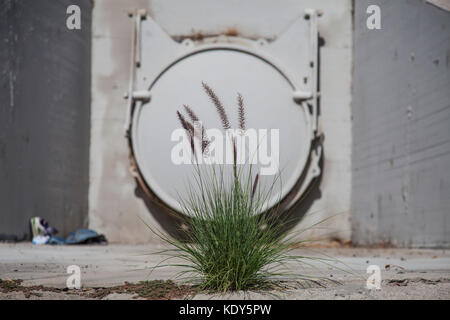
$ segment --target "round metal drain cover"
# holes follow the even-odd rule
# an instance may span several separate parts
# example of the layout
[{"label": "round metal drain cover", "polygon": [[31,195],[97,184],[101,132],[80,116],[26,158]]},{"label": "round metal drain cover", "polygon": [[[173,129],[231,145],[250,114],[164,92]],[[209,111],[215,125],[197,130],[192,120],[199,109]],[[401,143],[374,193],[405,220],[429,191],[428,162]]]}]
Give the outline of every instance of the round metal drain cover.
[{"label": "round metal drain cover", "polygon": [[[172,150],[177,143],[171,140],[172,133],[181,127],[175,111],[183,109],[183,105],[188,105],[197,115],[206,129],[221,129],[221,122],[213,104],[202,88],[202,82],[207,83],[217,94],[225,108],[233,128],[238,128],[237,93],[241,93],[245,101],[246,129],[267,129],[270,136],[270,129],[279,129],[279,162],[278,167],[282,183],[276,183],[273,193],[266,206],[271,207],[291,190],[302,174],[310,151],[311,137],[311,119],[307,108],[293,100],[293,86],[288,76],[282,73],[274,64],[263,58],[248,51],[222,48],[199,51],[185,56],[174,63],[160,74],[150,87],[151,101],[137,106],[133,115],[131,136],[135,158],[143,178],[152,192],[171,208],[180,211],[179,199],[187,196],[187,185],[194,172],[192,165],[176,164],[171,160]],[[275,175],[260,176],[261,184],[272,183]],[[254,172],[258,172],[259,168],[268,166],[260,158],[254,168]],[[270,159],[270,148],[267,153]]]}]

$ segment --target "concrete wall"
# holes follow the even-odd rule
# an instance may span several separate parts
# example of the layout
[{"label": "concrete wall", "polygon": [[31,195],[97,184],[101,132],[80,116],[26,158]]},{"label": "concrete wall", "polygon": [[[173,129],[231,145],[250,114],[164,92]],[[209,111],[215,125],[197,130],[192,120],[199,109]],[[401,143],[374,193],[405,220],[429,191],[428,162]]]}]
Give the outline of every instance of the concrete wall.
[{"label": "concrete wall", "polygon": [[136,0],[130,1],[108,0],[96,0],[93,13],[92,90],[89,215],[90,227],[106,234],[111,241],[131,243],[157,241],[141,220],[169,232],[173,229],[173,221],[156,207],[139,197],[141,193],[129,171],[128,148],[123,132],[126,110],[126,104],[122,97],[128,88],[132,21],[126,13],[135,8],[145,8],[156,22],[172,36],[183,36],[195,33],[214,34],[223,33],[233,27],[243,37],[274,38],[289,26],[307,7],[324,9],[324,15],[319,22],[319,31],[325,42],[321,50],[321,124],[325,135],[324,148],[324,173],[319,185],[310,195],[305,204],[295,212],[300,217],[306,209],[312,215],[297,227],[303,227],[313,222],[340,213],[337,217],[329,221],[327,231],[317,230],[312,235],[315,239],[324,235],[345,240],[350,239],[350,224],[349,220],[351,180],[351,118],[352,26],[352,0],[299,1],[295,0],[271,1],[267,0],[239,1],[218,1],[204,0],[186,1]]},{"label": "concrete wall", "polygon": [[[79,227],[88,226],[105,234],[111,241],[132,243],[157,241],[141,220],[170,233],[176,228],[173,219],[144,197],[129,170],[128,147],[123,134],[126,104],[122,97],[128,87],[132,22],[127,13],[135,8],[145,8],[156,22],[169,34],[175,38],[197,34],[221,34],[233,29],[243,37],[260,38],[276,38],[308,7],[323,9],[324,15],[319,21],[319,29],[323,42],[320,53],[321,128],[325,136],[323,174],[317,185],[294,214],[301,219],[305,211],[309,213],[296,227],[301,228],[315,221],[339,214],[324,225],[328,229],[309,232],[309,236],[352,240],[356,244],[391,244],[401,246],[448,246],[450,242],[450,121],[450,65],[450,14],[421,0],[396,1],[374,0],[344,0],[222,1],[140,0],[124,1],[116,0],[76,1],[82,8],[82,31],[70,31],[65,27],[66,9],[72,0],[7,0],[0,3],[0,236],[29,237],[28,219],[38,215],[44,217],[65,234]],[[373,3],[381,7],[382,30],[366,29],[366,8]],[[91,11],[93,3],[92,69],[90,63]],[[92,88],[91,113],[88,107]],[[354,31],[351,27],[355,10]]]},{"label": "concrete wall", "polygon": [[[356,1],[355,12],[355,55],[353,118],[353,147],[352,212],[352,240],[358,245],[385,243],[401,246],[448,246],[450,242],[450,28],[450,13],[419,0],[399,1]],[[366,27],[366,7],[374,3],[381,7],[382,29],[370,31]]]},{"label": "concrete wall", "polygon": [[29,238],[29,219],[34,216],[41,216],[57,228],[63,236],[77,228],[87,226],[90,107],[90,28],[92,3],[87,0],[76,1],[82,10],[82,30],[71,31],[66,28],[66,8],[74,2],[67,0],[8,0],[0,2],[0,239],[10,236],[17,239]]}]

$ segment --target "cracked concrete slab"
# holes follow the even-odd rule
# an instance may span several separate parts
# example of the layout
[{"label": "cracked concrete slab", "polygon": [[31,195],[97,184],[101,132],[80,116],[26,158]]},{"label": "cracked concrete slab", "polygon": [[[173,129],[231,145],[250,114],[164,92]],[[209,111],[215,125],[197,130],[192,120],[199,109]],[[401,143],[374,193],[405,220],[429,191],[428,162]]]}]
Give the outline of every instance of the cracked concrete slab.
[{"label": "cracked concrete slab", "polygon": [[[296,249],[296,253],[315,257],[326,256],[333,258],[327,265],[317,261],[312,261],[307,265],[289,263],[288,268],[312,277],[324,277],[340,283],[325,283],[321,286],[308,282],[288,282],[288,289],[281,291],[259,292],[239,292],[223,295],[199,294],[185,298],[202,299],[450,299],[450,251],[425,249],[337,248],[315,247],[311,248]],[[66,271],[69,265],[78,265],[81,270],[82,291],[71,290],[54,292],[41,291],[27,299],[88,299],[82,292],[97,287],[109,287],[121,285],[125,282],[136,283],[143,280],[174,279],[181,269],[172,267],[157,268],[151,272],[151,267],[162,261],[163,256],[155,253],[165,247],[154,245],[63,246],[35,246],[28,243],[0,244],[0,280],[21,279],[23,286],[41,286],[62,289],[66,287],[66,281],[69,275]],[[370,264],[380,266],[382,282],[380,290],[368,290],[365,285],[369,275],[365,272]],[[22,292],[4,292],[0,291],[0,299],[26,299]],[[113,292],[102,299],[136,299],[136,295]]]}]

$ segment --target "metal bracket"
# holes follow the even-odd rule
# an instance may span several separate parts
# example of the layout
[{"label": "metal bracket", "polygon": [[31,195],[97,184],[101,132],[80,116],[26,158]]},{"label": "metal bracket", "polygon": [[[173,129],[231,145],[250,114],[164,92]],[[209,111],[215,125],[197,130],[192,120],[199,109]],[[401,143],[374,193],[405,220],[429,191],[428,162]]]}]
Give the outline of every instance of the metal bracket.
[{"label": "metal bracket", "polygon": [[139,101],[146,102],[150,101],[151,97],[151,95],[149,91],[147,90],[142,90],[140,91],[133,91],[132,96],[133,101]]},{"label": "metal bracket", "polygon": [[312,74],[313,78],[311,92],[312,90],[312,112],[314,117],[313,126],[313,132],[317,133],[318,125],[318,79],[319,75],[318,64],[318,17],[322,15],[322,11],[313,9],[306,9],[304,14],[309,15],[310,27],[310,65],[312,69]]},{"label": "metal bracket", "polygon": [[135,53],[134,51],[135,61],[136,67],[140,67],[141,59],[141,24],[142,20],[145,20],[147,15],[147,11],[144,9],[137,9],[135,12],[135,25],[136,23],[135,30],[136,30],[135,35]]},{"label": "metal bracket", "polygon": [[[310,91],[296,90],[293,95],[294,100],[299,103],[303,103],[307,101],[311,104],[312,118],[312,134],[317,137],[318,133],[318,99],[320,96],[320,92],[318,92],[319,66],[318,65],[318,36],[318,18],[324,14],[321,10],[311,9],[305,9],[305,19],[309,19],[310,31],[310,44],[309,65],[311,69],[311,82]],[[310,157],[310,163],[304,180],[299,190],[286,206],[288,209],[295,205],[305,194],[310,187],[315,178],[321,175],[321,169],[319,164],[322,156],[322,146],[318,145],[315,149],[311,150]]]},{"label": "metal bracket", "polygon": [[306,100],[312,99],[313,97],[312,93],[310,92],[299,90],[295,90],[297,91],[294,91],[293,97],[296,102],[302,102]]},{"label": "metal bracket", "polygon": [[296,102],[301,103],[310,99],[312,107],[312,113],[313,119],[312,128],[313,134],[317,134],[318,126],[318,97],[321,95],[318,91],[318,78],[319,74],[318,63],[318,33],[317,18],[323,15],[323,13],[321,10],[311,9],[305,9],[305,19],[309,19],[310,31],[310,44],[309,65],[312,70],[311,74],[312,78],[310,90],[306,91],[298,89],[293,94],[293,98]]},{"label": "metal bracket", "polygon": [[124,96],[125,99],[127,99],[127,105],[125,125],[125,134],[128,138],[131,121],[131,117],[133,106],[136,101],[150,101],[150,93],[147,91],[134,91],[134,85],[136,74],[136,68],[139,68],[141,64],[141,22],[146,19],[147,15],[147,11],[144,9],[136,9],[133,13],[129,14],[135,19],[135,21],[132,32],[132,48],[130,68],[130,75],[128,92]]}]

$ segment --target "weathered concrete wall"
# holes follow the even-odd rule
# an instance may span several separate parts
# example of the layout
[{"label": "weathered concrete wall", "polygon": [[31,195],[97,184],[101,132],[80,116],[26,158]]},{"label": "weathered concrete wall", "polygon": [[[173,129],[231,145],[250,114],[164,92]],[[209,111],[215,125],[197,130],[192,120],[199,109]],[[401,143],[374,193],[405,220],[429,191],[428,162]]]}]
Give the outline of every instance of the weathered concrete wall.
[{"label": "weathered concrete wall", "polygon": [[46,219],[64,235],[77,228],[87,226],[90,105],[90,28],[92,3],[88,0],[75,1],[82,8],[82,30],[71,31],[66,28],[66,9],[73,1],[57,0],[9,0],[0,2],[0,234],[29,238],[29,219],[34,216],[40,216]]},{"label": "weathered concrete wall", "polygon": [[[357,0],[355,8],[355,55],[353,118],[353,159],[352,202],[352,240],[358,244],[388,243],[401,246],[449,246],[450,242],[450,48],[450,13],[419,0],[407,1],[375,1]],[[381,7],[382,29],[370,31],[366,27],[366,7],[374,3]]]},{"label": "weathered concrete wall", "polygon": [[[172,36],[181,36],[199,32],[209,34],[223,33],[233,27],[243,37],[274,38],[287,28],[298,16],[302,16],[305,8],[319,8],[324,10],[324,15],[319,22],[319,31],[325,42],[321,50],[321,119],[323,131],[325,135],[324,148],[325,155],[323,176],[319,186],[310,196],[306,205],[298,209],[298,216],[306,208],[313,214],[299,228],[314,221],[340,213],[338,217],[329,221],[326,235],[346,240],[350,238],[350,226],[349,219],[351,179],[350,165],[351,129],[350,124],[352,53],[352,0],[337,0],[307,1],[294,0],[272,1],[216,1],[206,0],[186,1],[136,0],[130,1],[108,0],[96,0],[93,15],[92,113],[90,170],[89,215],[90,227],[106,234],[111,241],[132,243],[157,240],[139,218],[145,219],[149,225],[168,231],[173,227],[171,220],[154,206],[148,205],[134,193],[141,193],[129,171],[128,149],[123,130],[127,105],[122,97],[128,87],[131,44],[132,19],[128,18],[127,12],[135,8],[145,8],[156,22]],[[324,230],[313,233],[315,238],[324,235]]]}]

